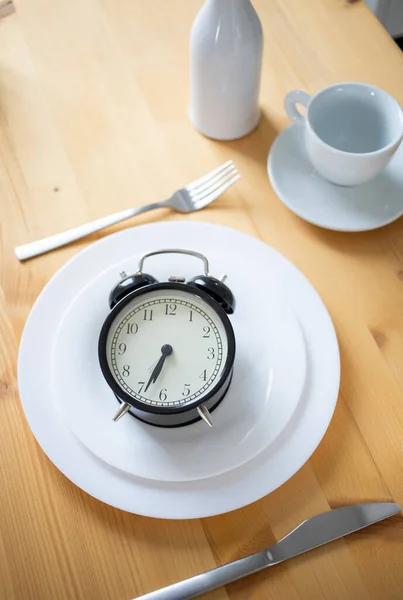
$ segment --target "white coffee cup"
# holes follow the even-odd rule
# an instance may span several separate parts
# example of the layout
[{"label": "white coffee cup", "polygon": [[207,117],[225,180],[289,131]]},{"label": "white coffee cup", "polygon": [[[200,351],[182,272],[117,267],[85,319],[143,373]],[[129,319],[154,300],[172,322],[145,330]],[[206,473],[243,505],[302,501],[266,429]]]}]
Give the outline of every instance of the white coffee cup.
[{"label": "white coffee cup", "polygon": [[[287,114],[291,120],[303,126],[307,153],[312,164],[318,173],[331,182],[343,186],[352,186],[364,183],[376,177],[387,164],[397,149],[403,137],[403,112],[401,106],[391,95],[376,87],[361,83],[354,82],[332,85],[311,96],[303,91],[291,91],[285,98],[284,104]],[[306,115],[301,114],[296,107],[297,103],[306,106]]]}]

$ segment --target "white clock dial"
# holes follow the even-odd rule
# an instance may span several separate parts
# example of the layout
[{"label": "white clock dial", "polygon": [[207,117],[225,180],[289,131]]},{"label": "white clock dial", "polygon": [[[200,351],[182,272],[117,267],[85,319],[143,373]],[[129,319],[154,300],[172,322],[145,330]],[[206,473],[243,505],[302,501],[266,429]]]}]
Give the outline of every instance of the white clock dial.
[{"label": "white clock dial", "polygon": [[212,390],[222,377],[228,354],[228,341],[224,324],[215,310],[199,296],[176,289],[160,289],[141,294],[125,305],[112,322],[107,338],[106,349],[108,366],[115,380],[126,393],[135,399],[148,405],[170,407],[178,407],[194,400],[200,400]]}]

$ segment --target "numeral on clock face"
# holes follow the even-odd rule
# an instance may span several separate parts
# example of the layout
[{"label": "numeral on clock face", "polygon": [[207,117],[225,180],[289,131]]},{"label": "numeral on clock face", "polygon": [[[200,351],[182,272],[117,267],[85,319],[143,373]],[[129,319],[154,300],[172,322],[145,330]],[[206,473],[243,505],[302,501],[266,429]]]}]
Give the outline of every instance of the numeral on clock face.
[{"label": "numeral on clock face", "polygon": [[166,304],[165,307],[165,315],[168,315],[173,316],[176,314],[176,310],[177,308],[176,304]]},{"label": "numeral on clock face", "polygon": [[138,331],[138,325],[135,323],[128,323],[126,333],[129,334],[136,334]]},{"label": "numeral on clock face", "polygon": [[182,396],[186,397],[190,395],[190,384],[184,384],[184,389],[182,393]]}]

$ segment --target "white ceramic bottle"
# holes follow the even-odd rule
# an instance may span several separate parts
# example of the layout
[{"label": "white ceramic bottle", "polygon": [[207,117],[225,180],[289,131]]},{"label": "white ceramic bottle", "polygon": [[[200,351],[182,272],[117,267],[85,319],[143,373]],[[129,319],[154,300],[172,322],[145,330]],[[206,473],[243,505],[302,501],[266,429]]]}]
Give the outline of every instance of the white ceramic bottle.
[{"label": "white ceramic bottle", "polygon": [[257,125],[260,119],[259,96],[263,43],[263,36],[261,22],[250,0],[206,0],[193,24],[190,40],[190,98],[189,117],[194,126],[204,135],[219,140],[230,140],[239,138],[251,132]]}]

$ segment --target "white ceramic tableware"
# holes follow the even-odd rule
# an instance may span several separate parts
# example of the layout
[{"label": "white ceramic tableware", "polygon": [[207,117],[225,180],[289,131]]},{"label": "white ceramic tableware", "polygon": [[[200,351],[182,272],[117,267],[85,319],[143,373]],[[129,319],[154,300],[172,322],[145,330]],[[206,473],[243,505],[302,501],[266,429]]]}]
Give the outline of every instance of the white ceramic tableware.
[{"label": "white ceramic tableware", "polygon": [[[306,351],[303,336],[297,320],[285,301],[280,301],[275,295],[254,297],[248,284],[248,272],[235,272],[236,266],[231,262],[225,269],[237,302],[235,313],[231,316],[237,347],[233,377],[229,390],[220,405],[211,414],[213,427],[207,430],[203,420],[185,427],[165,428],[155,427],[129,416],[116,422],[112,419],[119,405],[101,374],[97,352],[99,331],[108,309],[106,302],[113,278],[121,270],[128,272],[137,262],[127,258],[119,267],[113,266],[93,279],[69,307],[56,334],[51,372],[54,399],[66,423],[85,446],[110,465],[137,476],[160,481],[190,481],[214,476],[238,467],[252,459],[274,441],[285,428],[298,406],[306,379]],[[164,271],[171,261],[175,266],[174,272],[178,274],[179,263],[175,258],[157,264],[153,272],[160,281],[169,276],[169,270]],[[190,268],[183,261],[183,268]]]},{"label": "white ceramic tableware", "polygon": [[257,125],[260,119],[259,97],[263,46],[263,33],[260,20],[250,0],[205,0],[193,24],[190,37],[190,91],[189,114],[190,121],[202,134],[213,139],[228,140],[240,138],[251,132]]},{"label": "white ceramic tableware", "polygon": [[[26,323],[21,341],[18,364],[18,383],[24,413],[39,444],[59,470],[83,490],[106,503],[127,511],[152,517],[180,519],[206,517],[237,509],[268,494],[290,478],[309,458],[323,437],[333,414],[339,389],[340,367],[338,345],[332,322],[319,296],[307,279],[282,255],[257,239],[228,228],[195,222],[171,222],[140,226],[122,231],[96,242],[70,260],[49,282],[37,300]],[[57,330],[70,305],[91,279],[112,267],[130,261],[151,248],[176,246],[179,238],[183,247],[197,250],[211,257],[211,271],[216,272],[225,266],[233,272],[249,271],[252,299],[255,293],[265,297],[281,295],[295,314],[301,327],[307,348],[308,370],[305,392],[289,423],[272,444],[252,460],[236,469],[209,479],[177,482],[160,482],[133,476],[107,465],[84,446],[67,426],[56,405],[51,374]],[[111,285],[115,279],[115,273],[111,270]]]},{"label": "white ceramic tableware", "polygon": [[[303,126],[306,152],[313,166],[320,175],[332,183],[344,186],[353,186],[367,182],[376,177],[385,167],[397,149],[403,137],[403,112],[399,104],[391,95],[376,87],[362,83],[352,82],[332,85],[311,96],[303,91],[293,91],[287,94],[284,103],[287,114],[292,121]],[[297,107],[298,103],[306,107],[306,114],[301,114]]]},{"label": "white ceramic tableware", "polygon": [[403,214],[403,145],[401,145],[386,168],[373,180],[360,186],[344,187],[332,184],[316,173],[309,160],[305,148],[303,128],[298,125],[291,125],[279,134],[272,146],[268,158],[268,171],[271,184],[278,197],[291,211],[312,224],[335,231],[354,232],[372,230],[393,222]]}]

